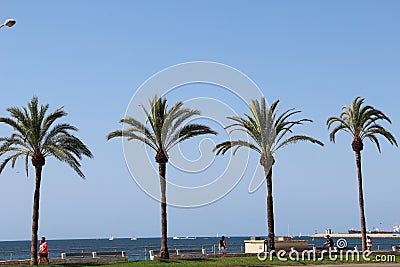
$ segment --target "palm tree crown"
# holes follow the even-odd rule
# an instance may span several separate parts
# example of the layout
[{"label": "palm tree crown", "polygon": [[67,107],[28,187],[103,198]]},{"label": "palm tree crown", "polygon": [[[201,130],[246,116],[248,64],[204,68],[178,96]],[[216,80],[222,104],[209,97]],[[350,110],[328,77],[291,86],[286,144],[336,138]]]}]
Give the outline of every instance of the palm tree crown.
[{"label": "palm tree crown", "polygon": [[391,123],[391,120],[381,111],[369,105],[363,105],[366,98],[357,97],[350,106],[344,106],[339,117],[331,117],[327,119],[328,130],[333,124],[338,123],[336,127],[331,130],[330,137],[331,142],[335,142],[336,133],[343,131],[349,133],[354,139],[352,145],[353,151],[359,151],[363,150],[363,140],[367,138],[376,144],[378,151],[381,152],[380,144],[377,135],[380,135],[387,139],[392,145],[397,145],[395,138],[392,134],[376,122],[382,120]]},{"label": "palm tree crown", "polygon": [[234,116],[228,118],[236,122],[235,123],[225,128],[230,128],[234,127],[233,131],[237,130],[246,132],[254,142],[244,141],[246,140],[227,141],[217,145],[215,149],[218,154],[225,154],[229,149],[234,148],[234,153],[241,147],[247,147],[261,154],[260,164],[264,166],[265,160],[263,157],[268,157],[273,160],[273,156],[277,150],[287,145],[301,141],[307,141],[323,146],[323,143],[311,137],[303,135],[294,135],[288,138],[287,135],[293,133],[292,128],[297,125],[301,125],[305,122],[313,122],[309,119],[291,120],[290,117],[302,111],[291,109],[287,110],[278,116],[277,111],[278,100],[273,103],[270,108],[267,107],[265,98],[261,98],[261,103],[257,100],[252,100],[249,106],[252,115],[245,114],[245,118]]},{"label": "palm tree crown", "polygon": [[8,162],[12,161],[12,167],[14,167],[17,159],[21,156],[25,157],[26,174],[28,175],[28,163],[30,157],[32,164],[36,167],[45,165],[45,158],[48,156],[53,156],[59,160],[65,162],[75,170],[80,177],[85,178],[84,174],[80,169],[81,166],[78,160],[81,160],[83,155],[91,158],[93,155],[83,142],[71,133],[78,131],[75,127],[65,123],[53,125],[55,121],[67,115],[62,108],[58,109],[46,116],[49,105],[43,105],[39,106],[37,97],[34,97],[28,104],[28,108],[24,107],[19,108],[13,107],[6,109],[10,114],[11,118],[1,117],[0,122],[1,122],[13,127],[14,131],[10,137],[0,137],[1,146],[0,147],[0,156],[8,153],[12,153],[0,164],[0,174]]},{"label": "palm tree crown", "polygon": [[182,102],[177,102],[168,110],[167,99],[156,96],[154,96],[152,100],[149,100],[150,112],[142,105],[141,106],[146,115],[147,121],[150,125],[149,127],[129,116],[121,119],[120,122],[126,124],[128,128],[111,132],[107,137],[109,139],[117,137],[125,137],[129,140],[127,141],[136,140],[143,142],[157,152],[156,158],[157,162],[163,160],[167,163],[168,159],[168,151],[177,144],[192,137],[205,134],[218,134],[208,126],[197,124],[189,124],[183,125],[187,120],[196,115],[200,115],[200,111],[184,108]]}]

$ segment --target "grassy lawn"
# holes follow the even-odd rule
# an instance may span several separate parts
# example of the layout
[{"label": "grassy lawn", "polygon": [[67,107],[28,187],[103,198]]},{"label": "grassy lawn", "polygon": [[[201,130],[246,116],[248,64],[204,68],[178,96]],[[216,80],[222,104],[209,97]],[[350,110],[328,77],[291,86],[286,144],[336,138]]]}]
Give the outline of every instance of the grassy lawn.
[{"label": "grassy lawn", "polygon": [[[377,263],[378,262],[374,255],[370,257],[371,261],[367,262],[362,260],[358,261],[341,261],[339,260],[333,261],[327,258],[321,261],[305,260],[307,261],[281,261],[276,258],[272,261],[268,259],[264,261],[260,261],[257,257],[234,257],[220,258],[198,259],[176,260],[145,261],[133,261],[121,263],[103,263],[81,264],[48,265],[45,266],[62,266],[69,267],[73,266],[77,267],[84,266],[119,267],[128,267],[132,266],[145,267],[192,267],[235,266],[250,266],[293,265],[304,265],[327,264],[332,264]],[[400,256],[396,256],[395,261],[391,258],[390,264],[395,262],[400,263]],[[384,263],[380,259],[378,263]]]}]

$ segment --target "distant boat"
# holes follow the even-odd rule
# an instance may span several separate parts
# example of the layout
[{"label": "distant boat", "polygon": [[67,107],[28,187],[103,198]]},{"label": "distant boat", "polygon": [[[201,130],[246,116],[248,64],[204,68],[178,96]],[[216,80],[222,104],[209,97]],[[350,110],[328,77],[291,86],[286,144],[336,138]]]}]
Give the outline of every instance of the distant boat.
[{"label": "distant boat", "polygon": [[109,237],[109,241],[113,241],[114,240],[114,236],[111,234]]},{"label": "distant boat", "polygon": [[137,239],[137,237],[131,237],[131,241],[136,241]]},{"label": "distant boat", "polygon": [[349,229],[348,232],[350,234],[356,234],[361,233],[361,230],[351,229]]},{"label": "distant boat", "polygon": [[[372,229],[374,230],[368,230],[367,228],[366,233],[369,234],[391,234],[395,232],[396,231],[391,231],[381,230],[377,228]],[[348,232],[350,234],[360,234],[361,232],[361,230],[355,229],[349,229]]]},{"label": "distant boat", "polygon": [[[327,229],[324,234],[320,233],[322,234],[316,232],[312,237],[313,238],[324,238],[328,235],[330,235],[330,237],[337,238],[348,238],[357,237],[357,238],[361,237],[361,230],[359,229],[353,229],[353,228],[348,230],[348,233],[333,233],[332,229]],[[373,230],[366,229],[366,233],[372,237],[373,239],[374,237],[381,238],[400,238],[400,232],[394,232],[395,228],[391,231],[381,230],[377,228],[374,227]]]},{"label": "distant boat", "polygon": [[377,228],[373,228],[373,230],[368,233],[375,234],[392,234],[393,232],[394,231],[382,230],[381,230]]},{"label": "distant boat", "polygon": [[185,236],[187,237],[174,236],[173,239],[176,240],[193,240],[197,238],[195,237]]}]

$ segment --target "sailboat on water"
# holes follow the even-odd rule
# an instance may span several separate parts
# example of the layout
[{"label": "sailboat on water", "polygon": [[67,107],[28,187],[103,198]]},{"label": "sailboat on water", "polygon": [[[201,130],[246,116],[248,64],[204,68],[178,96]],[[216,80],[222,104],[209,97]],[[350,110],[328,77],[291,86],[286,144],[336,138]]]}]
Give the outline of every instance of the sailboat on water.
[{"label": "sailboat on water", "polygon": [[109,240],[109,241],[113,241],[114,240],[114,236],[111,234],[110,233]]}]

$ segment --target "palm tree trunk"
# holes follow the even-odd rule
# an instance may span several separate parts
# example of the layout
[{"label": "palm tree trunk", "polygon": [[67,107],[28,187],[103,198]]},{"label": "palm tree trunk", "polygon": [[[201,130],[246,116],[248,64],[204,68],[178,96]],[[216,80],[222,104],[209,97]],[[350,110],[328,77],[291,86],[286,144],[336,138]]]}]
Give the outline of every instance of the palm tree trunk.
[{"label": "palm tree trunk", "polygon": [[40,192],[41,178],[42,168],[41,166],[39,167],[35,167],[36,174],[36,178],[34,196],[33,206],[32,225],[32,230],[31,251],[31,255],[30,264],[32,265],[36,265],[38,264],[37,260],[38,238],[38,230],[39,214]]},{"label": "palm tree trunk", "polygon": [[275,244],[274,223],[274,218],[273,205],[272,184],[272,165],[268,170],[264,165],[264,171],[266,176],[267,190],[267,210],[268,230],[268,251],[272,251],[275,250]]},{"label": "palm tree trunk", "polygon": [[359,196],[360,216],[361,229],[362,245],[362,251],[366,251],[366,224],[364,207],[363,186],[362,181],[361,160],[361,151],[356,151],[355,154],[356,158],[356,162],[358,177],[358,186]]},{"label": "palm tree trunk", "polygon": [[160,254],[160,258],[165,259],[169,259],[169,254],[167,244],[167,213],[166,192],[166,163],[162,162],[163,163],[159,163],[159,175],[161,190],[161,220],[162,230]]}]

